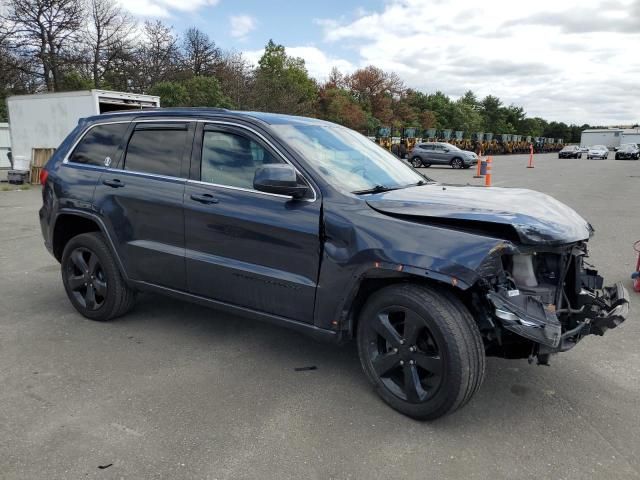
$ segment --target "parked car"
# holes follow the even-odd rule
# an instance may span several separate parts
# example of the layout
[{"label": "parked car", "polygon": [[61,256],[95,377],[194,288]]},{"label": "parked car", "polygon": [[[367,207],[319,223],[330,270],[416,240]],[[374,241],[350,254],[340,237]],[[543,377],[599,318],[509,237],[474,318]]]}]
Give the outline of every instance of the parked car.
[{"label": "parked car", "polygon": [[587,153],[589,149],[589,147],[587,146],[580,146],[579,149],[580,147],[580,152],[583,153]]},{"label": "parked car", "polygon": [[449,165],[453,168],[469,168],[478,163],[478,157],[474,152],[462,150],[452,144],[437,142],[427,142],[418,144],[412,149],[409,156],[411,164],[416,168],[423,167],[429,167],[432,165]]},{"label": "parked car", "polygon": [[587,159],[608,159],[609,151],[607,147],[602,145],[596,145],[590,147],[587,154]]},{"label": "parked car", "polygon": [[575,146],[566,146],[561,150],[560,150],[558,154],[559,158],[580,158],[582,157],[582,153],[580,147],[573,145]]},{"label": "parked car", "polygon": [[572,209],[549,196],[524,189],[441,185],[422,175],[358,133],[325,121],[264,113],[234,112],[221,109],[161,109],[95,116],[80,121],[40,173],[43,203],[39,216],[46,247],[61,264],[62,282],[72,306],[85,317],[99,321],[111,320],[133,309],[137,292],[155,292],[286,326],[339,344],[355,338],[363,370],[379,396],[396,410],[417,419],[434,419],[465,405],[480,387],[485,373],[485,356],[534,359],[547,365],[550,355],[569,350],[588,334],[600,335],[626,320],[629,297],[621,282],[606,288],[594,267],[583,262],[593,227]]},{"label": "parked car", "polygon": [[632,144],[625,144],[621,145],[615,155],[615,160],[638,160],[640,157],[640,149],[637,144],[630,143]]}]

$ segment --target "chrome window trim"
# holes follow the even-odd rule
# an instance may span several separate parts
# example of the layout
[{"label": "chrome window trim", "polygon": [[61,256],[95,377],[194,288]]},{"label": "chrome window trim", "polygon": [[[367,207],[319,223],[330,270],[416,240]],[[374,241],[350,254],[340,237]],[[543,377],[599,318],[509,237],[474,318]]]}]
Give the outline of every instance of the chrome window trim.
[{"label": "chrome window trim", "polygon": [[[199,185],[218,187],[228,189],[241,191],[263,195],[272,196],[289,199],[293,197],[285,195],[267,192],[263,192],[258,190],[232,186],[213,183],[200,181],[196,180],[188,179],[187,183]],[[311,199],[303,199],[303,201],[314,201]]]},{"label": "chrome window trim", "polygon": [[69,150],[62,162],[63,165],[87,167],[107,171],[112,171],[120,173],[129,173],[140,176],[148,176],[161,179],[185,181],[192,184],[205,185],[221,188],[254,193],[261,195],[273,196],[282,198],[291,199],[290,196],[264,192],[258,190],[206,182],[179,177],[175,177],[131,170],[117,169],[69,161],[69,158],[77,146],[91,129],[98,126],[113,124],[132,123],[130,122],[141,123],[184,122],[193,122],[236,127],[249,131],[258,137],[277,153],[284,162],[292,166],[295,170],[305,181],[313,193],[313,198],[307,199],[302,199],[302,201],[313,203],[319,198],[313,185],[307,178],[295,165],[291,163],[281,151],[261,133],[250,127],[234,122],[192,118],[159,118],[157,119],[150,119],[110,121],[95,123],[86,128]]}]

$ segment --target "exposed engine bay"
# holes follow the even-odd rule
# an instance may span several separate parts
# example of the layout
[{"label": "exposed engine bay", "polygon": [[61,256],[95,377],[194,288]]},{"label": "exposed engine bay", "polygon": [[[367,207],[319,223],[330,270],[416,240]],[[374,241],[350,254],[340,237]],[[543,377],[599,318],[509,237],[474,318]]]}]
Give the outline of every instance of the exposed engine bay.
[{"label": "exposed engine bay", "polygon": [[586,262],[587,252],[586,241],[571,245],[558,247],[519,247],[506,243],[492,252],[483,268],[485,274],[481,290],[474,301],[486,307],[477,310],[487,312],[487,317],[479,322],[484,335],[488,354],[512,358],[538,358],[538,363],[547,364],[550,354],[569,350],[588,334],[602,335],[609,329],[614,328],[625,320],[629,309],[628,294],[621,282],[609,287],[603,286],[603,278]]}]

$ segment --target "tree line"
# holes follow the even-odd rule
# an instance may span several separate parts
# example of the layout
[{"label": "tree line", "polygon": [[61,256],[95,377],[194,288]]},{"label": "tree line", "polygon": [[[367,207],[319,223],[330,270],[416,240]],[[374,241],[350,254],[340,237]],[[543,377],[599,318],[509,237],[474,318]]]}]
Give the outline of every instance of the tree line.
[{"label": "tree line", "polygon": [[160,21],[148,21],[140,24],[114,0],[5,0],[0,19],[0,121],[7,121],[5,97],[15,94],[77,90],[95,88],[160,95],[162,106],[190,106],[223,107],[311,116],[332,121],[371,135],[384,125],[397,131],[403,127],[461,130],[468,136],[474,132],[506,133],[557,138],[563,138],[567,142],[579,142],[581,130],[590,126],[547,121],[539,117],[528,117],[522,107],[504,104],[499,98],[491,95],[479,99],[471,90],[456,100],[441,92],[427,93],[408,88],[397,74],[369,65],[346,75],[334,68],[326,81],[319,82],[310,76],[303,59],[290,56],[282,45],[269,41],[257,65],[251,65],[241,52],[220,49],[207,34],[192,27],[179,34],[170,26]]}]

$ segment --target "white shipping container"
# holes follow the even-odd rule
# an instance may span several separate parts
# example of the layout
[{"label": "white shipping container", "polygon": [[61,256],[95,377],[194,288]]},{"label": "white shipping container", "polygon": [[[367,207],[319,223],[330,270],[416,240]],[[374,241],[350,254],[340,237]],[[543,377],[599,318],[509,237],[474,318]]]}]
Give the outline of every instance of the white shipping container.
[{"label": "white shipping container", "polygon": [[[11,146],[9,130],[9,123],[0,123],[0,170],[9,169],[11,165],[9,159],[7,155],[11,150]],[[0,175],[0,180],[2,180],[4,176]]]},{"label": "white shipping container", "polygon": [[596,145],[602,145],[607,146],[611,151],[620,146],[621,140],[622,129],[596,129],[584,130],[581,135],[580,147],[590,147]]},{"label": "white shipping container", "polygon": [[116,111],[160,106],[160,99],[156,96],[134,94],[101,90],[80,91],[11,96],[7,101],[14,170],[29,171],[33,148],[57,148],[64,139],[76,126],[81,118]]}]

